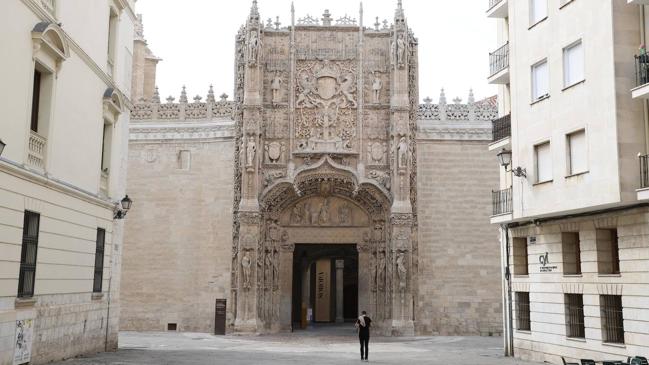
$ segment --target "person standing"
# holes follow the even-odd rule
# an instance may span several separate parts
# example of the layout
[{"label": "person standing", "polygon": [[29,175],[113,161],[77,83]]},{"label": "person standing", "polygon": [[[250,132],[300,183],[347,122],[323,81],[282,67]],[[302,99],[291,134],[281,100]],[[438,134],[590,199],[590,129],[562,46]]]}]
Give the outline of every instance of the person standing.
[{"label": "person standing", "polygon": [[360,346],[361,358],[362,361],[368,361],[369,347],[368,349],[370,335],[371,319],[367,315],[366,311],[362,311],[361,317],[359,316],[357,321],[356,326],[358,330]]}]

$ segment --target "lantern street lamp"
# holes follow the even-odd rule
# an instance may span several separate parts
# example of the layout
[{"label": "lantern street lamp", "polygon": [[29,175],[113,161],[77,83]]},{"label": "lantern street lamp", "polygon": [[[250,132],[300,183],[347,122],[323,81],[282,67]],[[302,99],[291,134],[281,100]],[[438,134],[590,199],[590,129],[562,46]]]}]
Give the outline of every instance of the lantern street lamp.
[{"label": "lantern street lamp", "polygon": [[0,155],[2,155],[2,153],[6,145],[0,138]]},{"label": "lantern street lamp", "polygon": [[497,155],[498,160],[500,164],[505,170],[505,172],[512,172],[513,175],[517,177],[526,177],[526,169],[520,167],[516,167],[515,169],[508,170],[508,168],[512,162],[512,152],[505,149],[502,149]]},{"label": "lantern street lamp", "polygon": [[116,203],[115,211],[114,215],[114,219],[124,219],[126,215],[130,209],[133,201],[130,199],[128,195],[126,195],[121,201],[120,203]]}]

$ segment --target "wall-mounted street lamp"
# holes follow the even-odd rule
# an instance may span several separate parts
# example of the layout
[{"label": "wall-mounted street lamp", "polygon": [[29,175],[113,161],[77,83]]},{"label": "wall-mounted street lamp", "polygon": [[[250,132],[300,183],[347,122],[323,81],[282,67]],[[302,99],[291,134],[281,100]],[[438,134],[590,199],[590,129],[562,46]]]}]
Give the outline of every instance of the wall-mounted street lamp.
[{"label": "wall-mounted street lamp", "polygon": [[124,219],[127,213],[130,209],[132,204],[132,200],[130,199],[128,195],[126,195],[121,201],[120,203],[116,203],[114,214],[114,219]]},{"label": "wall-mounted street lamp", "polygon": [[526,169],[519,167],[514,168],[516,169],[508,170],[508,168],[511,164],[512,160],[512,152],[505,149],[501,149],[503,150],[497,154],[497,157],[501,166],[503,166],[506,172],[512,172],[513,175],[517,177],[526,177]]},{"label": "wall-mounted street lamp", "polygon": [[0,156],[1,156],[4,149],[6,145],[0,138]]}]

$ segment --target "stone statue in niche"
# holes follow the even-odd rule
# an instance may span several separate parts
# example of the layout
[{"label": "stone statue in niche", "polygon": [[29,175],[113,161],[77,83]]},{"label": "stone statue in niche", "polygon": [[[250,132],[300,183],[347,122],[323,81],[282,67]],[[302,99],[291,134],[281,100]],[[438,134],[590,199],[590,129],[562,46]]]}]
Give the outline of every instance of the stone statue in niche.
[{"label": "stone statue in niche", "polygon": [[272,286],[273,278],[273,255],[272,250],[266,250],[265,261],[265,276],[268,289]]},{"label": "stone statue in niche", "polygon": [[296,204],[293,208],[291,212],[290,220],[291,224],[295,225],[299,225],[303,223],[304,213],[304,209],[302,205],[300,204]]},{"label": "stone statue in niche", "polygon": [[254,166],[254,161],[256,153],[256,147],[255,138],[253,137],[249,137],[248,140],[246,148],[246,166],[250,167]]},{"label": "stone statue in niche", "polygon": [[408,146],[405,137],[401,137],[399,143],[397,147],[398,167],[401,169],[407,169],[408,159]]},{"label": "stone statue in niche", "polygon": [[385,279],[386,259],[385,255],[386,257],[385,251],[380,251],[378,257],[377,271],[377,275],[378,287],[380,291],[384,290]]},{"label": "stone statue in niche", "polygon": [[314,215],[312,214],[311,207],[310,203],[305,203],[304,206],[304,218],[303,222],[306,224],[313,224],[313,217]]},{"label": "stone statue in niche", "polygon": [[279,253],[276,249],[274,250],[273,251],[273,258],[274,256],[273,263],[273,275],[274,279],[273,284],[273,289],[276,290],[279,288]]},{"label": "stone statue in niche", "polygon": [[382,89],[383,85],[383,83],[378,72],[379,71],[374,71],[373,76],[374,74],[374,78],[372,84],[372,103],[375,104],[379,104],[380,102],[380,93]]},{"label": "stone statue in niche", "polygon": [[352,225],[352,221],[351,210],[350,206],[348,204],[344,203],[339,207],[338,212],[338,216],[339,224],[342,226],[348,226]]},{"label": "stone statue in niche", "polygon": [[376,253],[373,253],[372,256],[371,268],[370,279],[370,283],[371,291],[375,291],[376,290],[376,286],[377,276],[376,278],[377,272],[377,264],[376,259],[377,261]]},{"label": "stone statue in niche", "polygon": [[249,65],[256,65],[258,60],[258,52],[260,44],[259,36],[256,30],[253,30],[249,33],[247,45],[248,61]]},{"label": "stone statue in niche", "polygon": [[407,269],[405,261],[405,254],[403,251],[399,251],[397,254],[396,262],[398,278],[399,278],[399,286],[400,290],[404,291],[406,287],[407,273]]},{"label": "stone statue in niche", "polygon": [[321,225],[328,225],[330,222],[329,204],[329,200],[325,199],[320,209],[318,217],[318,224]]},{"label": "stone statue in niche", "polygon": [[281,94],[281,89],[283,82],[279,74],[279,72],[276,72],[274,77],[271,83],[272,96],[272,100],[273,104],[276,104],[280,102],[281,97],[280,92]]},{"label": "stone statue in niche", "polygon": [[391,51],[392,65],[398,68],[404,68],[406,63],[406,54],[407,46],[403,35],[402,33],[398,35],[396,40],[392,42],[391,47]]},{"label": "stone statue in niche", "polygon": [[243,283],[242,284],[244,289],[250,289],[251,285],[250,281],[251,261],[249,254],[250,253],[246,250],[241,260],[242,274]]}]

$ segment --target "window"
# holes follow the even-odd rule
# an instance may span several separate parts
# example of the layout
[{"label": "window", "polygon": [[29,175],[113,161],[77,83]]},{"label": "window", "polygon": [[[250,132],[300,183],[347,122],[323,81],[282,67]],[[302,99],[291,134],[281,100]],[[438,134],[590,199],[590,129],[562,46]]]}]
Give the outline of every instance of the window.
[{"label": "window", "polygon": [[601,317],[602,339],[604,342],[611,343],[624,343],[624,332],[623,317],[622,298],[618,295],[600,295],[600,313]]},{"label": "window", "polygon": [[619,274],[620,272],[619,252],[617,230],[615,229],[597,229],[596,234],[597,262],[598,266],[598,274]]},{"label": "window", "polygon": [[34,294],[36,268],[39,230],[40,215],[29,211],[25,211],[24,216],[22,244],[19,276],[18,291],[17,297],[21,298],[32,297]]},{"label": "window", "polygon": [[529,292],[516,292],[516,330],[531,331],[530,307],[530,299]]},{"label": "window", "polygon": [[581,40],[563,49],[564,87],[568,87],[584,80],[584,58],[582,42]]},{"label": "window", "polygon": [[118,13],[115,9],[111,8],[109,18],[108,44],[108,69],[111,76],[113,75],[114,69],[116,53],[117,34],[117,30],[119,17]]},{"label": "window", "polygon": [[32,99],[31,124],[31,130],[38,133],[38,124],[40,104],[41,82],[42,75],[40,71],[36,69],[34,72],[33,84]]},{"label": "window", "polygon": [[530,10],[530,25],[534,25],[539,22],[547,18],[547,11],[548,7],[547,4],[547,0],[529,0]]},{"label": "window", "polygon": [[527,238],[515,237],[517,238],[513,238],[513,257],[514,275],[528,275],[528,255]]},{"label": "window", "polygon": [[551,153],[550,142],[546,142],[535,146],[535,155],[536,177],[536,182],[539,183],[550,181],[552,180],[552,162]]},{"label": "window", "polygon": [[532,66],[532,102],[536,101],[546,97],[549,95],[548,67],[547,60],[544,60]]},{"label": "window", "polygon": [[564,275],[574,275],[581,274],[581,263],[580,240],[579,233],[573,232],[564,232],[562,235],[562,245],[563,267],[563,271]]},{"label": "window", "polygon": [[93,292],[98,293],[102,292],[103,273],[104,265],[104,259],[105,237],[105,230],[101,228],[97,228],[96,245],[95,262],[94,273],[94,277]]},{"label": "window", "polygon": [[107,174],[109,173],[111,152],[112,136],[112,124],[104,122],[103,128],[102,143],[101,169],[102,173]]},{"label": "window", "polygon": [[588,172],[586,135],[585,130],[581,130],[567,135],[567,150],[568,176],[586,172]]},{"label": "window", "polygon": [[53,74],[44,67],[37,63],[34,69],[32,99],[30,123],[30,130],[44,137],[47,137],[47,131],[49,119],[51,100],[51,95],[54,79]]},{"label": "window", "polygon": [[579,294],[564,294],[565,306],[566,334],[567,337],[576,338],[585,338],[584,312],[583,307],[583,295]]}]

